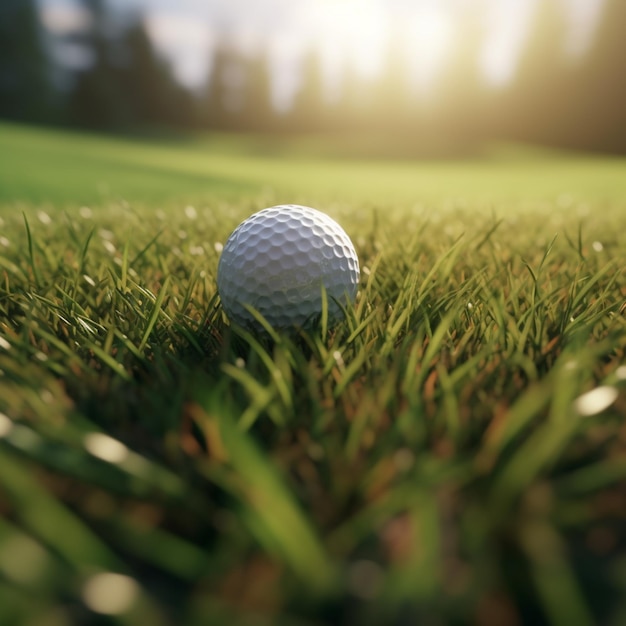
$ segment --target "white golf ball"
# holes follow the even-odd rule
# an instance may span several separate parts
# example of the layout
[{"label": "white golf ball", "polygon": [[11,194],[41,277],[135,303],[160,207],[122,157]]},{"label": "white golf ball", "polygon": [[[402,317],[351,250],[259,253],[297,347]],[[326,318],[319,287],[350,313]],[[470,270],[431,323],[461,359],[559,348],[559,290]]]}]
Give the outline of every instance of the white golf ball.
[{"label": "white golf ball", "polygon": [[322,292],[324,288],[327,295],[329,320],[335,321],[341,317],[341,306],[355,300],[360,274],[358,258],[351,240],[339,224],[323,213],[312,208],[296,205],[280,205],[257,212],[241,223],[229,237],[223,249],[218,267],[217,284],[221,302],[230,321],[255,329],[259,325],[246,306],[254,308],[275,328],[306,327],[315,322],[322,312]]}]

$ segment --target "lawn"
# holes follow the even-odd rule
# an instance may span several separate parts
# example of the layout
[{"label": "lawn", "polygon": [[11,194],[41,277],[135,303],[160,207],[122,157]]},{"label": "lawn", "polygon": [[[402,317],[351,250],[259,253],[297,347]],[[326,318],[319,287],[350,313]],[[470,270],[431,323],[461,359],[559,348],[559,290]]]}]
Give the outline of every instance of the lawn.
[{"label": "lawn", "polygon": [[[501,145],[465,161],[364,158],[342,155],[342,142],[215,136],[188,139],[110,138],[0,124],[0,623],[61,626],[80,624],[364,626],[417,624],[485,626],[619,624],[626,622],[626,160]],[[353,239],[361,262],[361,285],[356,302],[340,325],[292,335],[257,336],[227,323],[215,290],[220,247],[240,220],[259,208],[285,202],[310,204],[336,218]]]}]

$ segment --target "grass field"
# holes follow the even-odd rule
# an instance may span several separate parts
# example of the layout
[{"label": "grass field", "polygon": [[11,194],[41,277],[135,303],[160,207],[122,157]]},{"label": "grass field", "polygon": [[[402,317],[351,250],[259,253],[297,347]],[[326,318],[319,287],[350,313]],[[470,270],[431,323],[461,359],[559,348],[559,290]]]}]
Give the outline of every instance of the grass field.
[{"label": "grass field", "polygon": [[[626,623],[626,160],[507,147],[490,150],[470,161],[357,160],[314,141],[225,136],[166,141],[96,137],[0,124],[0,623],[39,626],[99,624],[364,625],[616,625]],[[356,303],[339,327],[266,340],[229,326],[216,297],[215,278],[220,246],[239,221],[255,210],[283,202],[307,203],[334,216],[352,237],[361,260],[362,282]]]}]

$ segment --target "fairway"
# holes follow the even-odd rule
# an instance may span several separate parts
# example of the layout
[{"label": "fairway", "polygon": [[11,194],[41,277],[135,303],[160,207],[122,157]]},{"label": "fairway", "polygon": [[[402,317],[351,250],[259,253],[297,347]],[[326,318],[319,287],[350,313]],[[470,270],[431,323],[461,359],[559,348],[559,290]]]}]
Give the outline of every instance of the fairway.
[{"label": "fairway", "polygon": [[0,124],[0,202],[5,206],[20,201],[31,203],[53,202],[57,209],[86,204],[107,207],[120,200],[152,207],[227,200],[271,199],[307,203],[346,202],[382,206],[423,207],[472,203],[472,212],[479,208],[509,212],[511,202],[525,206],[529,203],[558,202],[567,208],[568,202],[610,202],[626,200],[625,162],[623,158],[593,156],[526,147],[499,146],[485,151],[473,159],[443,160],[377,159],[375,148],[371,159],[354,158],[362,143],[358,136],[279,138],[249,135],[211,135],[191,140],[160,141],[94,136]]},{"label": "fairway", "polygon": [[[77,624],[364,626],[417,624],[498,626],[623,624],[626,620],[626,159],[497,145],[471,158],[452,160],[357,158],[358,139],[299,137],[272,141],[260,135],[208,135],[191,139],[115,138],[0,123],[0,623],[66,626]],[[257,335],[228,323],[216,292],[217,265],[224,242],[239,222],[257,210],[284,202],[311,205],[338,220],[354,242],[362,271],[357,299],[339,325],[299,332]]]}]

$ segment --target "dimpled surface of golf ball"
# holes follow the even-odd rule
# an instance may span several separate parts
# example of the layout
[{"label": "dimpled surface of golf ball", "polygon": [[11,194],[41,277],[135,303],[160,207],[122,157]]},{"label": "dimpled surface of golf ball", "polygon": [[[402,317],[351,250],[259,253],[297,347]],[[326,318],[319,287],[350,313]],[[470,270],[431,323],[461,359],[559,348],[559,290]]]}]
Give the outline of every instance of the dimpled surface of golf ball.
[{"label": "dimpled surface of golf ball", "polygon": [[231,321],[255,329],[260,326],[245,305],[253,307],[275,328],[308,327],[322,314],[322,285],[327,293],[328,317],[334,322],[342,316],[340,304],[354,301],[360,276],[359,263],[353,244],[340,225],[320,211],[299,205],[280,205],[257,212],[241,223],[228,238],[219,261],[217,280],[218,290],[224,310]]}]

